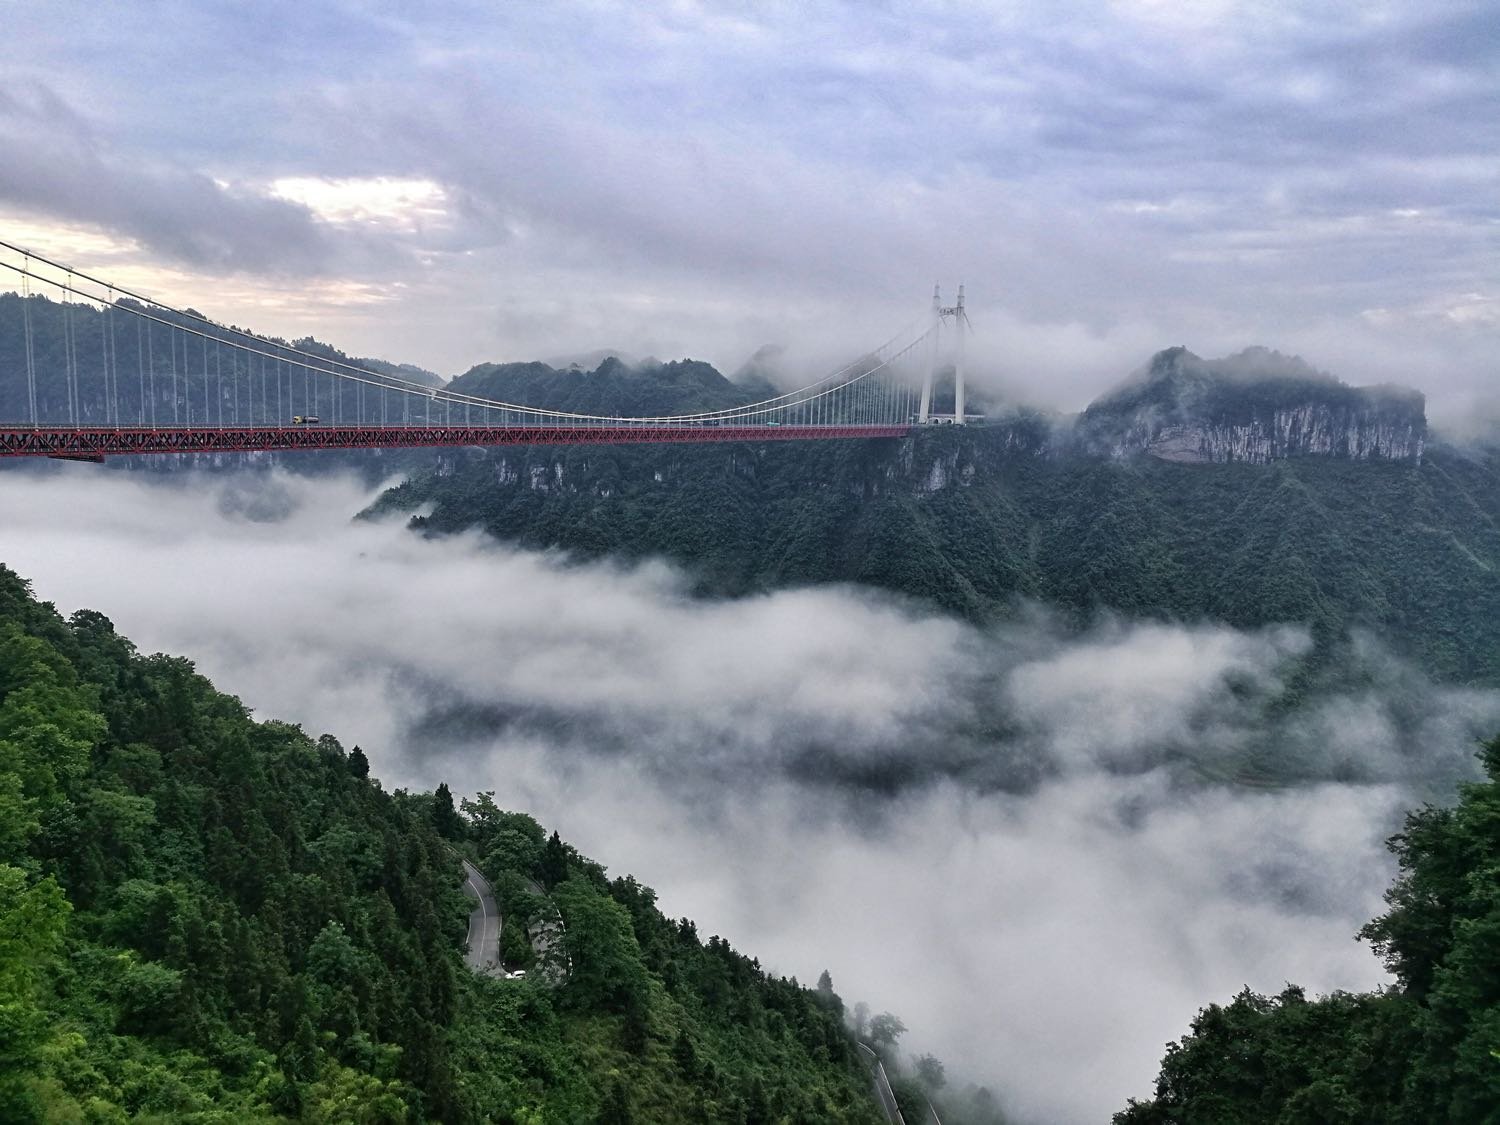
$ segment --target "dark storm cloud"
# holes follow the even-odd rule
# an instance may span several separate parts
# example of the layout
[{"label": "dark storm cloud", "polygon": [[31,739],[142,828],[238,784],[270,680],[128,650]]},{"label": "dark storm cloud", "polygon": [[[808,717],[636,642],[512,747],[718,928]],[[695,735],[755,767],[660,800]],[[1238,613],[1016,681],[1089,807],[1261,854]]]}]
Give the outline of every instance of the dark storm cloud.
[{"label": "dark storm cloud", "polygon": [[144,244],[168,260],[217,272],[246,272],[278,275],[326,272],[334,263],[336,249],[307,206],[218,182],[205,173],[183,167],[157,154],[122,154],[50,87],[13,84],[0,91],[0,147],[8,154],[0,166],[0,200],[60,219],[101,227]]}]

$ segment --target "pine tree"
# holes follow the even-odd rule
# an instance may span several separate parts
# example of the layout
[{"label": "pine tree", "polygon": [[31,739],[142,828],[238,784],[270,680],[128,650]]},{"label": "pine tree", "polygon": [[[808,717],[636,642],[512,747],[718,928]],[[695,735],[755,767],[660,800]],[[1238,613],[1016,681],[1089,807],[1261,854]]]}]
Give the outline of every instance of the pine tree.
[{"label": "pine tree", "polygon": [[565,848],[558,833],[554,831],[547,841],[543,854],[541,868],[542,883],[550,890],[566,879],[568,874],[568,862]]},{"label": "pine tree", "polygon": [[455,807],[451,792],[446,783],[441,783],[436,787],[432,808],[432,823],[438,834],[446,839],[457,840],[463,838],[465,826]]}]

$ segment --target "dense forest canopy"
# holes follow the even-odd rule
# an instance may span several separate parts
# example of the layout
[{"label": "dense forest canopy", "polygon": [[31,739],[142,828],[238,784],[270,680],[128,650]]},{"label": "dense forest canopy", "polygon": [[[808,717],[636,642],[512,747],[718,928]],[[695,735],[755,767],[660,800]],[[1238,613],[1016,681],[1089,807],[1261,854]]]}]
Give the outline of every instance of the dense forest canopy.
[{"label": "dense forest canopy", "polygon": [[1050,453],[1046,420],[1025,415],[985,427],[924,429],[903,440],[762,446],[525,448],[457,453],[439,471],[417,475],[385,496],[375,511],[429,509],[412,523],[427,533],[447,533],[475,526],[527,547],[561,546],[583,557],[670,557],[685,566],[705,595],[733,595],[802,584],[857,582],[909,595],[975,620],[995,620],[1029,599],[1088,615],[1103,609],[1178,620],[1216,620],[1247,628],[1287,622],[1307,623],[1320,640],[1337,640],[1353,628],[1368,628],[1442,678],[1490,685],[1500,680],[1500,456],[1431,448],[1419,463],[1304,456],[1268,464],[1176,464],[1148,458],[1124,461]]},{"label": "dense forest canopy", "polygon": [[1386,897],[1390,909],[1362,930],[1397,982],[1387,991],[1370,994],[1339,993],[1311,1000],[1294,984],[1271,998],[1245,990],[1228,1003],[1203,1009],[1182,1041],[1169,1045],[1153,1097],[1115,1115],[1115,1125],[1187,1125],[1200,1122],[1276,1122],[1288,1125],[1405,1125],[1412,1122],[1490,1122],[1500,1115],[1500,826],[1500,738],[1482,751],[1487,780],[1464,786],[1456,808],[1426,806],[1408,815],[1403,831],[1390,842],[1402,872]]},{"label": "dense forest canopy", "polygon": [[[67,620],[33,598],[24,580],[0,566],[0,1100],[6,1121],[242,1120],[371,1121],[879,1121],[867,1073],[837,997],[770,974],[717,937],[701,940],[692,922],[663,917],[650,890],[629,877],[614,878],[526,816],[502,811],[488,793],[456,805],[444,785],[431,795],[383,790],[362,751],[276,721],[258,721],[177,657],[140,655],[98,612],[80,611]],[[469,905],[460,890],[460,855],[481,863],[516,921],[556,920],[563,971],[501,981],[467,971],[461,957]],[[517,923],[505,930],[511,963],[530,965],[549,950]]]}]

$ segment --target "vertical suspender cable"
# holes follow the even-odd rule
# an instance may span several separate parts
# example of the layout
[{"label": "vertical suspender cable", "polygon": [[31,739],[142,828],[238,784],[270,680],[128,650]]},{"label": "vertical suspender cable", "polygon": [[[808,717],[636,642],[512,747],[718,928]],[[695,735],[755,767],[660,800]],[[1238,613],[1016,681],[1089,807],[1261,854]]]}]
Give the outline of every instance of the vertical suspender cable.
[{"label": "vertical suspender cable", "polygon": [[172,380],[172,413],[174,426],[179,425],[179,391],[175,339],[172,329],[169,325],[167,332]]},{"label": "vertical suspender cable", "polygon": [[146,388],[145,357],[143,338],[143,320],[137,316],[136,320],[137,334],[137,345],[138,373],[140,389],[139,408],[140,417],[139,423],[143,428],[146,424],[147,398]]},{"label": "vertical suspender cable", "polygon": [[191,429],[193,422],[194,392],[191,383],[191,363],[189,351],[191,340],[186,331],[179,330],[183,345],[182,365],[184,410],[186,425]]},{"label": "vertical suspender cable", "polygon": [[149,424],[153,430],[157,427],[157,397],[155,385],[154,340],[154,325],[148,321],[146,329],[149,399],[150,403]]},{"label": "vertical suspender cable", "polygon": [[108,338],[109,324],[108,305],[100,312],[101,369],[104,398],[104,421],[107,426],[111,420],[112,401],[109,374],[109,353]]},{"label": "vertical suspender cable", "polygon": [[119,381],[118,344],[116,335],[115,300],[112,287],[108,291],[108,303],[105,314],[108,338],[108,380],[115,427],[119,427],[122,423]]},{"label": "vertical suspender cable", "polygon": [[76,427],[78,423],[75,390],[75,369],[76,365],[75,344],[73,332],[73,317],[71,283],[71,275],[65,292],[63,308],[64,340],[64,371],[69,425]]},{"label": "vertical suspender cable", "polygon": [[[32,427],[36,428],[38,422],[34,362],[33,337],[31,319],[31,296],[28,273],[22,273],[22,294],[24,349],[27,375],[27,387],[29,414]],[[29,255],[23,258],[23,266],[29,269]]]}]

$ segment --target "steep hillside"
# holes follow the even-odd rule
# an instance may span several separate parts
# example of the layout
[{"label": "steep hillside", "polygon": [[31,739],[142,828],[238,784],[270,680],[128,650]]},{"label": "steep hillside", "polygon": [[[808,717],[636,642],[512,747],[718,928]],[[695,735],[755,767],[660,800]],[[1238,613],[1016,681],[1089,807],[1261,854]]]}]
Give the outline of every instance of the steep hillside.
[{"label": "steep hillside", "polygon": [[[568,1122],[807,1121],[875,1124],[880,1118],[836,997],[766,974],[756,962],[656,910],[652,892],[629,877],[614,879],[523,815],[503,813],[487,794],[456,809],[445,785],[432,794],[388,793],[371,776],[364,752],[274,721],[258,722],[177,658],[139,655],[100,614],[84,611],[65,621],[0,566],[0,1121]],[[515,919],[557,913],[566,979],[497,980],[470,974],[460,957],[468,909],[460,890],[460,854],[484,864]],[[536,955],[519,928],[510,929],[508,956],[524,961]]]},{"label": "steep hillside", "polygon": [[1500,1102],[1500,885],[1494,877],[1500,850],[1500,742],[1495,739],[1481,754],[1489,779],[1463,787],[1457,808],[1424,807],[1408,816],[1403,832],[1391,841],[1403,874],[1386,895],[1390,909],[1361,931],[1398,981],[1392,989],[1372,994],[1339,993],[1311,1000],[1293,984],[1272,998],[1244,990],[1227,1005],[1212,1004],[1201,1012],[1188,1035],[1168,1046],[1153,1097],[1115,1115],[1115,1125],[1178,1125],[1190,1122],[1315,1122],[1319,1125],[1405,1125],[1412,1122],[1492,1122]]}]

